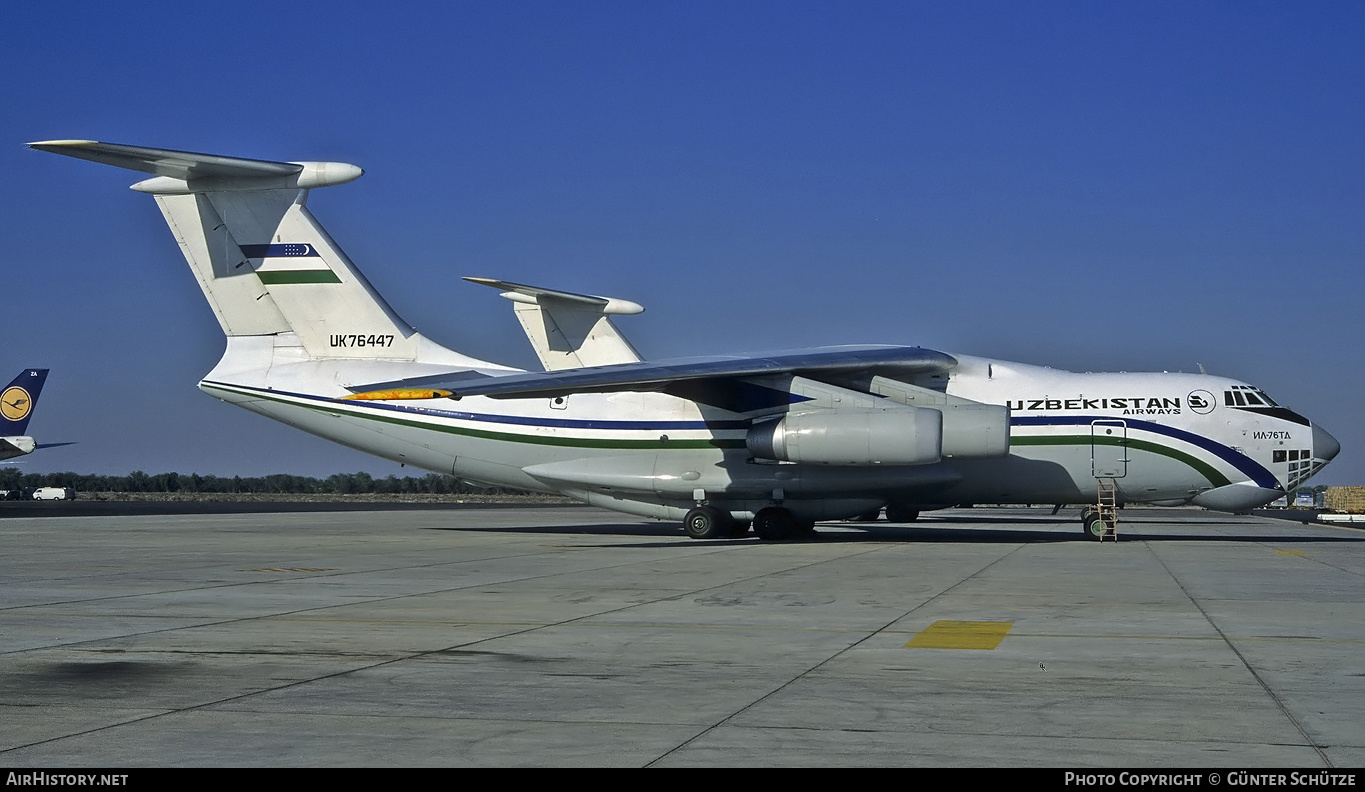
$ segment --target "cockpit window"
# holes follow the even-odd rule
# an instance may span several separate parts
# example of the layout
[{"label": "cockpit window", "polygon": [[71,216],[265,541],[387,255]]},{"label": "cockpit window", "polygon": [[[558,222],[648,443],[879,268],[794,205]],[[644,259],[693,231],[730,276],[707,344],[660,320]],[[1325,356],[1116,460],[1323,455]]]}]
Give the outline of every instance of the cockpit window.
[{"label": "cockpit window", "polygon": [[1247,385],[1233,385],[1230,390],[1224,392],[1224,401],[1226,406],[1249,407],[1255,408],[1260,407],[1277,408],[1279,405],[1262,391]]}]

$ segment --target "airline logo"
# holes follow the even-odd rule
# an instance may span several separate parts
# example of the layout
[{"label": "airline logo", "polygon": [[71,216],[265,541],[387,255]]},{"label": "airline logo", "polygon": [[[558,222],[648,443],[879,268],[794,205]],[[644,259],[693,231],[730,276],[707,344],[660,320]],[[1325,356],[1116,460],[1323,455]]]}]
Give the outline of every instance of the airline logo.
[{"label": "airline logo", "polygon": [[10,386],[0,397],[0,413],[9,421],[19,421],[27,417],[31,409],[32,402],[28,391],[18,386]]},{"label": "airline logo", "polygon": [[1187,395],[1186,402],[1191,410],[1196,413],[1203,415],[1212,412],[1217,403],[1215,397],[1211,392],[1204,390],[1194,390]]}]

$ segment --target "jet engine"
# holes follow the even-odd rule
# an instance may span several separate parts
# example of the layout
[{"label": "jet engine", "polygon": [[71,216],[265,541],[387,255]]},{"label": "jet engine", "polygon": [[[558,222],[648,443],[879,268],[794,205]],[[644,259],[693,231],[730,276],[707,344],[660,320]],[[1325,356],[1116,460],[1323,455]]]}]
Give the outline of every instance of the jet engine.
[{"label": "jet engine", "polygon": [[943,418],[942,453],[944,457],[961,459],[998,457],[1008,455],[1010,447],[1010,412],[1007,407],[970,402],[963,402],[922,409],[935,409],[941,411]]},{"label": "jet engine", "polygon": [[815,411],[789,414],[779,419],[753,425],[746,436],[747,449],[757,458],[803,463],[838,465],[918,465],[938,462],[942,455],[942,434],[943,414],[935,409],[908,407],[889,410],[875,409],[847,409]]}]

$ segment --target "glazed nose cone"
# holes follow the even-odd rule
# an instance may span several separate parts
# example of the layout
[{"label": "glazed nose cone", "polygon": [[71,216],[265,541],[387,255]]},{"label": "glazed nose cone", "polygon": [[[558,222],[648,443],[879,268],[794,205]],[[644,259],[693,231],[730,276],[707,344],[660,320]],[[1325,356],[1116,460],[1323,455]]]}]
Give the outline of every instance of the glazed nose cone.
[{"label": "glazed nose cone", "polygon": [[1334,437],[1314,423],[1312,427],[1313,443],[1313,457],[1330,462],[1340,451],[1340,444]]}]

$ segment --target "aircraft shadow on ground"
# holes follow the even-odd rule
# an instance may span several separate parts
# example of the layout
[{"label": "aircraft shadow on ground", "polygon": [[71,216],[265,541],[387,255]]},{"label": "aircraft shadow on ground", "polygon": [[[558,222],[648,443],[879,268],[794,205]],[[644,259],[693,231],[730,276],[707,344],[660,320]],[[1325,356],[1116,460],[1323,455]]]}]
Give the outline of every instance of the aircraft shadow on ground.
[{"label": "aircraft shadow on ground", "polygon": [[[1046,544],[1080,542],[1093,543],[1093,539],[1083,534],[1077,521],[1056,518],[1027,520],[978,520],[966,518],[945,518],[931,522],[919,522],[912,525],[893,524],[843,523],[818,526],[813,537],[791,540],[795,543],[832,543],[849,544],[871,542],[973,544]],[[535,525],[488,527],[468,526],[435,527],[430,530],[557,536],[616,536],[623,537],[684,538],[680,528],[673,524],[606,523],[583,525]],[[1119,542],[1337,543],[1365,541],[1365,536],[1313,536],[1280,532],[1273,535],[1228,533],[1227,526],[1211,526],[1210,532],[1147,533],[1131,528],[1132,523],[1119,523]],[[952,524],[980,524],[985,522],[1008,524],[1046,524],[1073,529],[1066,532],[1022,529],[1016,530],[958,528]],[[675,545],[686,548],[763,543],[751,533],[739,539],[689,540]],[[657,543],[613,545],[609,547],[662,547]],[[941,527],[936,522],[950,523]]]}]

